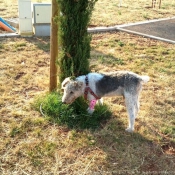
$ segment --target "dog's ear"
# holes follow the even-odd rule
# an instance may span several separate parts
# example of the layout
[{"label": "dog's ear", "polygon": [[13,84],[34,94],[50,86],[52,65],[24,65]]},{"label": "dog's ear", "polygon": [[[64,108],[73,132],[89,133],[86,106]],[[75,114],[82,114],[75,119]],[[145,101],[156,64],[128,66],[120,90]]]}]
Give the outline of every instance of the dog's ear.
[{"label": "dog's ear", "polygon": [[67,84],[71,81],[70,77],[68,77],[62,82],[61,87],[61,89],[64,89],[66,85]]},{"label": "dog's ear", "polygon": [[78,82],[78,88],[81,89],[83,85],[83,82]]},{"label": "dog's ear", "polygon": [[75,80],[74,85],[76,89],[77,90],[81,89],[83,85],[83,82],[76,81]]}]

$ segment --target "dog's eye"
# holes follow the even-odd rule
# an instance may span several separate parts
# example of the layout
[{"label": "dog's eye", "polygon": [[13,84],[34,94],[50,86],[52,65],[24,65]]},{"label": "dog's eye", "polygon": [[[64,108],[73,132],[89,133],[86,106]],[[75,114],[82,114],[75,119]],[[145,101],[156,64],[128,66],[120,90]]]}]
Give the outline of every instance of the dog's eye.
[{"label": "dog's eye", "polygon": [[74,94],[75,93],[71,91],[70,94]]}]

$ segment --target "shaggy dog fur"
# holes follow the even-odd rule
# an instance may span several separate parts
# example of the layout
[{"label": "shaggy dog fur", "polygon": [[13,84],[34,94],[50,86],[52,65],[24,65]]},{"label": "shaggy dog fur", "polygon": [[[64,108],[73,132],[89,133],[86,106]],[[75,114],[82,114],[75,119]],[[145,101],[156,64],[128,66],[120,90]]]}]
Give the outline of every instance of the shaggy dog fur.
[{"label": "shaggy dog fur", "polygon": [[[69,77],[65,79],[62,83],[62,89],[64,90],[64,94],[62,98],[62,102],[67,104],[71,104],[75,99],[83,95],[84,95],[85,89],[87,85],[85,78],[88,77],[88,85],[95,95],[100,98],[105,97],[118,96],[122,96],[125,98],[125,102],[129,118],[129,125],[127,129],[125,129],[129,132],[135,131],[134,130],[134,125],[135,119],[139,110],[139,95],[141,91],[142,87],[142,84],[148,82],[150,77],[146,76],[141,76],[132,72],[126,71],[117,71],[115,72],[106,74],[94,73],[89,73],[87,76],[83,75],[78,77],[74,80],[72,80]],[[88,110],[89,113],[93,113],[97,98],[91,93],[87,93],[87,99],[92,107],[89,107]],[[102,103],[101,98],[100,101]]]}]

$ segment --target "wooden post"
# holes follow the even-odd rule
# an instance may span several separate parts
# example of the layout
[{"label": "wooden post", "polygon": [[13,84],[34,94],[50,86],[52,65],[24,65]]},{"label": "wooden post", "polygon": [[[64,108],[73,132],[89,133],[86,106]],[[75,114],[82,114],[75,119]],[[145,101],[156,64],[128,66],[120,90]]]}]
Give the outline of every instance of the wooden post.
[{"label": "wooden post", "polygon": [[57,86],[57,68],[56,61],[58,57],[58,25],[54,20],[54,18],[58,16],[59,12],[58,4],[56,0],[52,0],[52,11],[51,24],[51,28],[50,45],[50,84],[49,91],[51,92],[55,90],[56,90]]},{"label": "wooden post", "polygon": [[159,2],[159,10],[161,6],[161,0]]}]

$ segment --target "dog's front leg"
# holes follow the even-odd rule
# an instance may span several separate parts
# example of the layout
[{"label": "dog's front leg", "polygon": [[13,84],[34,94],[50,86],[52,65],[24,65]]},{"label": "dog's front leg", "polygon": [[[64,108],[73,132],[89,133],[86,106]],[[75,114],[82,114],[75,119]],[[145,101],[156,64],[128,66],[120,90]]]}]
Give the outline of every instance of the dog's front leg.
[{"label": "dog's front leg", "polygon": [[103,98],[102,98],[98,100],[98,104],[101,105],[103,105]]},{"label": "dog's front leg", "polygon": [[89,104],[89,108],[87,110],[89,114],[92,114],[93,113],[95,109],[94,108],[96,104],[97,100],[91,100]]}]

